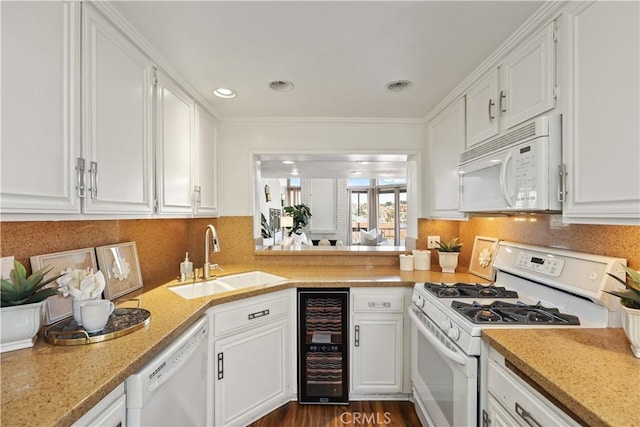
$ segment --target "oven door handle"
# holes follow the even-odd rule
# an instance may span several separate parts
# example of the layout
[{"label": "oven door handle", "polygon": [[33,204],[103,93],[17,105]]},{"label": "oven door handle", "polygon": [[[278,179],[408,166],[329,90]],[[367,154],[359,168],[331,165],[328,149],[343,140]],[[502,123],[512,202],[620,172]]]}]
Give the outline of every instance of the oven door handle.
[{"label": "oven door handle", "polygon": [[410,308],[409,312],[410,316],[414,322],[419,331],[428,338],[428,339],[441,354],[447,358],[455,362],[460,365],[465,366],[466,362],[465,358],[460,354],[448,348],[426,327],[415,313]]}]

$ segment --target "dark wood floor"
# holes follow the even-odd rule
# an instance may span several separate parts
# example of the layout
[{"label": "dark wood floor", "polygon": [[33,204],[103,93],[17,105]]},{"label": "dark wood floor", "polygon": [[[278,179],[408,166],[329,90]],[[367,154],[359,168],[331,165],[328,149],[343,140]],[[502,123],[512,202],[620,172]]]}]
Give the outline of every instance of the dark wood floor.
[{"label": "dark wood floor", "polygon": [[301,405],[296,402],[291,402],[279,408],[251,424],[250,427],[344,427],[351,426],[355,427],[372,426],[421,427],[412,402],[386,401],[355,401],[347,405]]}]

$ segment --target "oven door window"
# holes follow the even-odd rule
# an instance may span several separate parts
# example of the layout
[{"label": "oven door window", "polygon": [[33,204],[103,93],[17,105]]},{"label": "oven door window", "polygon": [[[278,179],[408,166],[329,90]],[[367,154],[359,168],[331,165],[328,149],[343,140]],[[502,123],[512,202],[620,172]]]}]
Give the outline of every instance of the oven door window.
[{"label": "oven door window", "polygon": [[438,426],[448,426],[475,425],[477,416],[478,386],[477,370],[478,362],[476,357],[464,355],[457,349],[458,360],[452,360],[437,347],[445,344],[434,344],[429,337],[420,332],[414,324],[414,347],[412,377],[414,387],[419,399],[427,413],[426,415],[431,423]]}]

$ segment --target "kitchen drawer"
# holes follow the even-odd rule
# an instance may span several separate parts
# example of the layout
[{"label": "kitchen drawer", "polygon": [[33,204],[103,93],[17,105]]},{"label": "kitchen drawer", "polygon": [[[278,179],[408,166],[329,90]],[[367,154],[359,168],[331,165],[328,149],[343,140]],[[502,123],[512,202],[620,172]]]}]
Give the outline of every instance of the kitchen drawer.
[{"label": "kitchen drawer", "polygon": [[224,305],[219,308],[210,309],[213,317],[214,335],[218,336],[243,329],[260,325],[279,318],[285,317],[289,313],[291,303],[289,295],[280,295],[276,297],[270,296],[265,297],[261,296],[247,299]]},{"label": "kitchen drawer", "polygon": [[577,426],[578,424],[559,408],[506,368],[497,364],[495,360],[490,360],[488,365],[488,391],[511,415],[522,426],[532,425],[553,426],[551,425]]},{"label": "kitchen drawer", "polygon": [[383,290],[360,292],[352,292],[353,306],[353,312],[387,312],[400,313],[404,311],[404,301],[405,299],[402,290],[392,289],[383,289]]}]

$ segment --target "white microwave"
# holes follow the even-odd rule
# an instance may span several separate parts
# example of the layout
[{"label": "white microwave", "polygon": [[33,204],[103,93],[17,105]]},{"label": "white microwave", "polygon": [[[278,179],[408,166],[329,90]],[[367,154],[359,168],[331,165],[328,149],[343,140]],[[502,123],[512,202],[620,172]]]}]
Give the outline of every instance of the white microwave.
[{"label": "white microwave", "polygon": [[464,212],[479,213],[560,211],[562,206],[561,145],[561,115],[540,117],[525,125],[503,135],[471,148],[461,154],[458,172],[460,189],[460,210]]}]

